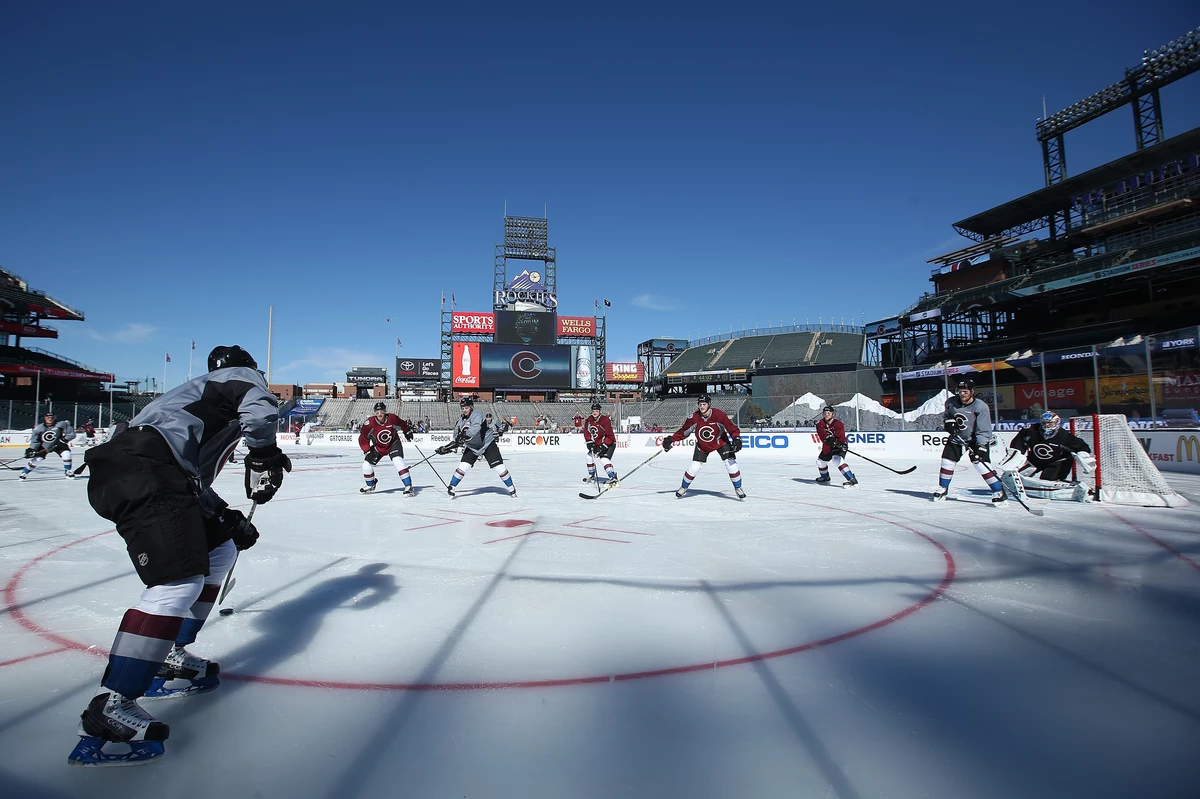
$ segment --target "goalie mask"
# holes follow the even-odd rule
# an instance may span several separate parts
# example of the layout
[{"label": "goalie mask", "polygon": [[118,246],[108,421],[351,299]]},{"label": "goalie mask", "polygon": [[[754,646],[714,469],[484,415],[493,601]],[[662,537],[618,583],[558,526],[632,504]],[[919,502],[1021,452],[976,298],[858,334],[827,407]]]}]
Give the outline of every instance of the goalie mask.
[{"label": "goalie mask", "polygon": [[1045,411],[1040,418],[1040,422],[1043,432],[1046,437],[1052,437],[1061,429],[1061,419],[1057,414],[1051,411]]}]

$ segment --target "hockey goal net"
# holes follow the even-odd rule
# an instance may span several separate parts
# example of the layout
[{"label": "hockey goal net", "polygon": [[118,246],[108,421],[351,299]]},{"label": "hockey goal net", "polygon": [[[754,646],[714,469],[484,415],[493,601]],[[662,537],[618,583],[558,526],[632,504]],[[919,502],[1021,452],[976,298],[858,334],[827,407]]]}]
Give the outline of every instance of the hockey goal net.
[{"label": "hockey goal net", "polygon": [[1093,415],[1070,418],[1070,431],[1091,445],[1096,461],[1096,468],[1093,474],[1078,473],[1077,478],[1095,491],[1094,495],[1097,500],[1122,505],[1181,507],[1188,505],[1188,500],[1171,488],[1130,429],[1125,415],[1115,414]]}]

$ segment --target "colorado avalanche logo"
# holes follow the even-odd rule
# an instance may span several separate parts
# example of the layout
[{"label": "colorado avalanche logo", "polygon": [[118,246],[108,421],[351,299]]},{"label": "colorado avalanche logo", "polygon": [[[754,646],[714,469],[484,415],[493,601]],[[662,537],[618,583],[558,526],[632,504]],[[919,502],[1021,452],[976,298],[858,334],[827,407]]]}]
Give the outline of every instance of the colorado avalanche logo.
[{"label": "colorado avalanche logo", "polygon": [[967,426],[967,417],[963,414],[959,413],[954,415],[954,422],[959,432],[966,430]]},{"label": "colorado avalanche logo", "polygon": [[541,359],[535,352],[526,350],[518,352],[512,356],[510,363],[510,370],[516,377],[527,380],[533,379],[539,376],[543,370],[539,366]]},{"label": "colorado avalanche logo", "polygon": [[58,436],[56,427],[45,431],[40,435],[41,441],[46,444],[51,444],[55,442]]},{"label": "colorado avalanche logo", "polygon": [[1038,444],[1033,447],[1032,453],[1035,458],[1042,461],[1048,461],[1053,458],[1054,450],[1050,445],[1044,444]]},{"label": "colorado avalanche logo", "polygon": [[599,435],[600,431],[600,427],[597,425],[589,424],[587,428],[589,435],[594,439]]},{"label": "colorado avalanche logo", "polygon": [[395,439],[394,431],[390,428],[384,428],[377,433],[376,438],[379,443],[385,446],[390,446]]},{"label": "colorado avalanche logo", "polygon": [[703,426],[698,429],[697,436],[702,442],[710,443],[716,440],[717,436],[715,428],[708,426]]}]

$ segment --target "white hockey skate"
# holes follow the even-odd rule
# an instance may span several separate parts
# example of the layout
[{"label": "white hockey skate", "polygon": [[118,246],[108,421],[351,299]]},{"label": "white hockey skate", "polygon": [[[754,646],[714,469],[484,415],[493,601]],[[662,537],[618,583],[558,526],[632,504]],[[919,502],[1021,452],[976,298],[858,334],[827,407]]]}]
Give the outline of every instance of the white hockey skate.
[{"label": "white hockey skate", "polygon": [[[150,762],[162,757],[165,752],[164,741],[169,737],[169,726],[153,718],[135,700],[114,692],[105,691],[95,696],[80,717],[79,733],[80,739],[68,758],[70,765],[97,767],[135,765]],[[111,743],[128,745],[127,751],[104,752],[104,746]]]},{"label": "white hockey skate", "polygon": [[743,489],[739,487],[735,487],[735,494],[739,500],[746,498],[746,493]]},{"label": "white hockey skate", "polygon": [[164,661],[159,671],[145,695],[146,699],[161,699],[195,695],[215,690],[220,685],[219,676],[220,668],[218,663],[194,656],[182,647],[174,646]]}]

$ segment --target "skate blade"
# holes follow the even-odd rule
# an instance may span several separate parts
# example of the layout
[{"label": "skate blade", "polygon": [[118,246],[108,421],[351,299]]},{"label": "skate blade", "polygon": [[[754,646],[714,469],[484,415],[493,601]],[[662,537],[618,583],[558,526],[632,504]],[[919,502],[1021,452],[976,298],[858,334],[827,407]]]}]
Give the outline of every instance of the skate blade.
[{"label": "skate blade", "polygon": [[[153,762],[161,758],[165,753],[165,744],[160,741],[145,741],[125,743],[107,742],[99,738],[81,735],[79,742],[68,757],[68,763],[74,766],[93,767],[133,766]],[[103,752],[106,742],[127,751]]]},{"label": "skate blade", "polygon": [[197,695],[210,692],[219,687],[220,683],[219,677],[214,676],[188,680],[179,679],[165,680],[161,678],[155,678],[143,698],[152,700],[177,698]]}]

